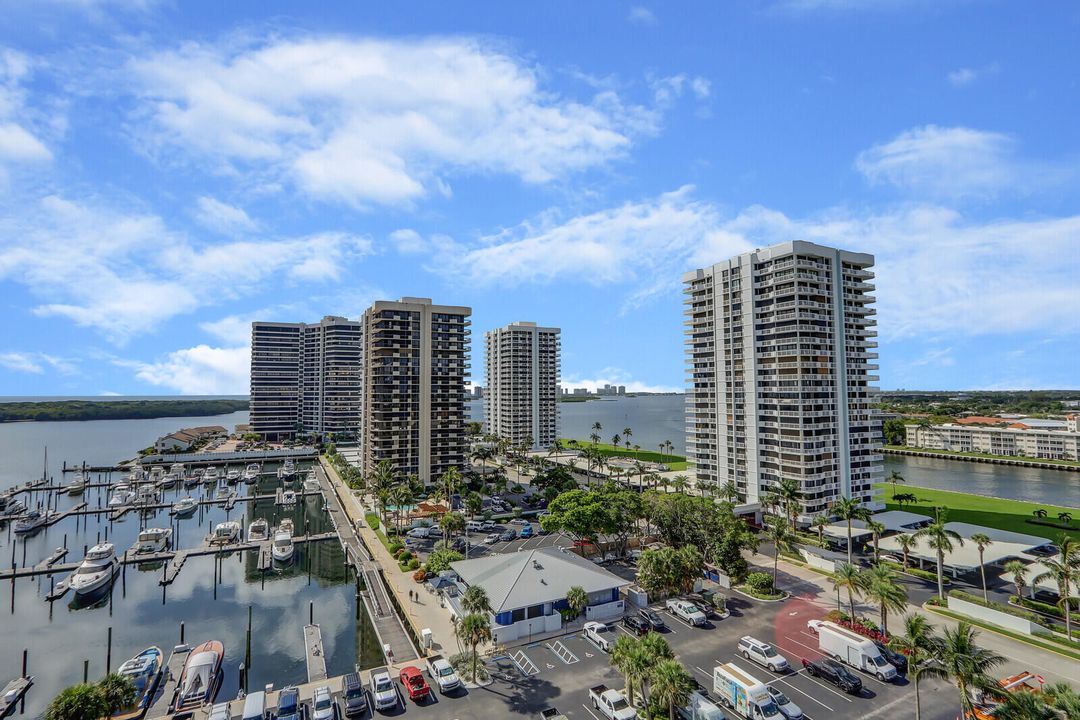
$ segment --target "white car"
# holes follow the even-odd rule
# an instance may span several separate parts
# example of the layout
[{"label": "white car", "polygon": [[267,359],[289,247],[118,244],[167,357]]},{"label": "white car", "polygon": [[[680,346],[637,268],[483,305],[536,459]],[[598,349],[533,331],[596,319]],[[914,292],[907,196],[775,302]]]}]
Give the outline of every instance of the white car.
[{"label": "white car", "polygon": [[500,542],[500,537],[501,533],[497,532],[494,532],[488,535],[487,535],[484,541],[485,544],[490,545]]},{"label": "white car", "polygon": [[382,710],[396,708],[398,704],[398,693],[387,667],[380,667],[372,670],[370,676],[370,686],[374,705],[377,710]]},{"label": "white car", "polygon": [[610,628],[606,624],[598,622],[593,621],[585,623],[583,630],[584,637],[590,640],[601,650],[605,652],[610,652],[611,645],[613,644],[613,634]]},{"label": "white car", "polygon": [[313,709],[312,714],[312,720],[335,720],[335,712],[334,703],[328,686],[322,686],[315,689],[312,704]]},{"label": "white car", "polygon": [[693,626],[701,626],[707,623],[707,616],[696,605],[691,602],[680,599],[670,599],[665,603],[666,610],[672,615]]},{"label": "white car", "polygon": [[530,524],[529,521],[523,518],[514,518],[509,521],[509,524],[518,525],[526,525]]},{"label": "white car", "polygon": [[788,660],[775,649],[773,645],[756,639],[750,636],[743,636],[738,643],[738,650],[743,657],[764,667],[775,673],[786,673],[790,668]]},{"label": "white car", "polygon": [[806,626],[808,631],[813,634],[817,635],[819,631],[819,627],[823,621],[819,619],[812,619],[807,621]]},{"label": "white car", "polygon": [[409,530],[406,534],[409,538],[426,539],[431,535],[431,528],[427,527],[417,527]]}]

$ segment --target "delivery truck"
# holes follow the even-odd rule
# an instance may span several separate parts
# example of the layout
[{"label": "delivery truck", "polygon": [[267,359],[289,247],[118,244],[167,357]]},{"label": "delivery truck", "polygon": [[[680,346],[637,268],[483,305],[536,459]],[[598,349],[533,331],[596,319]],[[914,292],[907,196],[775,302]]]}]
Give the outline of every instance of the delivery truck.
[{"label": "delivery truck", "polygon": [[768,691],[766,685],[733,663],[728,663],[714,668],[713,675],[713,689],[720,702],[749,720],[785,720]]}]

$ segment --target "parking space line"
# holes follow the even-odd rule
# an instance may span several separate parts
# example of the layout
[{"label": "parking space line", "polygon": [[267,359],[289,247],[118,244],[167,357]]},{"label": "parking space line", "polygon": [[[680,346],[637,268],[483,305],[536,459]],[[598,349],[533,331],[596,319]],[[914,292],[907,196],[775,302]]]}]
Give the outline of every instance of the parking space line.
[{"label": "parking space line", "polygon": [[638,637],[632,633],[627,630],[620,624],[616,625],[616,629],[621,631],[631,638]]},{"label": "parking space line", "polygon": [[[789,636],[784,639],[790,641],[801,646],[802,647],[817,653],[821,652],[819,647],[813,647],[805,644],[797,640],[795,640]],[[777,645],[781,645],[778,641]],[[794,654],[799,654],[798,652]]]},{"label": "parking space line", "polygon": [[600,720],[600,718],[595,714],[593,712],[588,706],[583,703],[582,706],[590,716],[594,718],[594,720]]},{"label": "parking space line", "polygon": [[842,693],[815,679],[808,674],[804,674],[806,678],[815,684],[850,703],[854,701]]},{"label": "parking space line", "polygon": [[801,694],[825,708],[831,712],[835,712],[833,708],[827,705],[808,693],[802,690],[793,684],[780,677],[778,677],[768,683],[777,682],[782,683],[791,689]]},{"label": "parking space line", "polygon": [[711,681],[714,677],[700,667],[695,665],[693,668],[700,672],[706,679]]}]

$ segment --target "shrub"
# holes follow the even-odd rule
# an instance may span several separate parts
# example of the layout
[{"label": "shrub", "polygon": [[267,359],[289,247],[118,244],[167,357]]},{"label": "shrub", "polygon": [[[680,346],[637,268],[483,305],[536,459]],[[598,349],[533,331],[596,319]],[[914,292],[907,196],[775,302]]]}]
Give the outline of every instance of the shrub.
[{"label": "shrub", "polygon": [[401,562],[406,562],[414,558],[414,554],[408,550],[403,550],[396,558]]},{"label": "shrub", "polygon": [[403,547],[399,547],[392,553],[395,559],[401,560],[403,554],[407,551]]},{"label": "shrub", "polygon": [[[1032,610],[1046,614],[1063,620],[1064,616],[1062,608],[1052,604],[1026,598],[1018,598],[1015,594],[1010,597],[1010,603]],[[1072,622],[1080,622],[1080,613],[1070,613]]]},{"label": "shrub", "polygon": [[[427,575],[427,571],[422,569],[418,569],[413,575],[413,580],[419,583],[424,581]],[[414,558],[414,561],[419,565],[419,560]]]},{"label": "shrub", "polygon": [[380,525],[380,521],[378,517],[375,513],[365,513],[365,521],[370,528],[374,530],[379,529]]},{"label": "shrub", "polygon": [[401,543],[396,542],[392,542],[388,545],[388,549],[391,554],[396,557],[399,552],[405,548]]},{"label": "shrub", "polygon": [[421,564],[420,560],[416,557],[412,557],[409,562],[408,566],[410,570],[417,570]]},{"label": "shrub", "polygon": [[772,577],[769,573],[763,572],[752,572],[747,575],[746,582],[749,588],[759,593],[768,594],[773,592],[773,582]]}]

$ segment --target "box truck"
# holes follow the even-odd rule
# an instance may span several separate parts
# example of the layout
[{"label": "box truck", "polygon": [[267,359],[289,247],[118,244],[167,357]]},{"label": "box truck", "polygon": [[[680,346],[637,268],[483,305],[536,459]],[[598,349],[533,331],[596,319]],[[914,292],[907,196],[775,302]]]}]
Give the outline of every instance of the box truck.
[{"label": "box truck", "polygon": [[873,641],[835,623],[826,621],[817,625],[820,651],[824,654],[857,669],[876,676],[883,681],[890,681],[897,676],[897,671],[883,656]]},{"label": "box truck", "polygon": [[714,684],[713,689],[719,700],[726,706],[734,710],[750,720],[785,720],[768,691],[766,685],[733,663],[728,663],[714,668],[713,675]]}]

